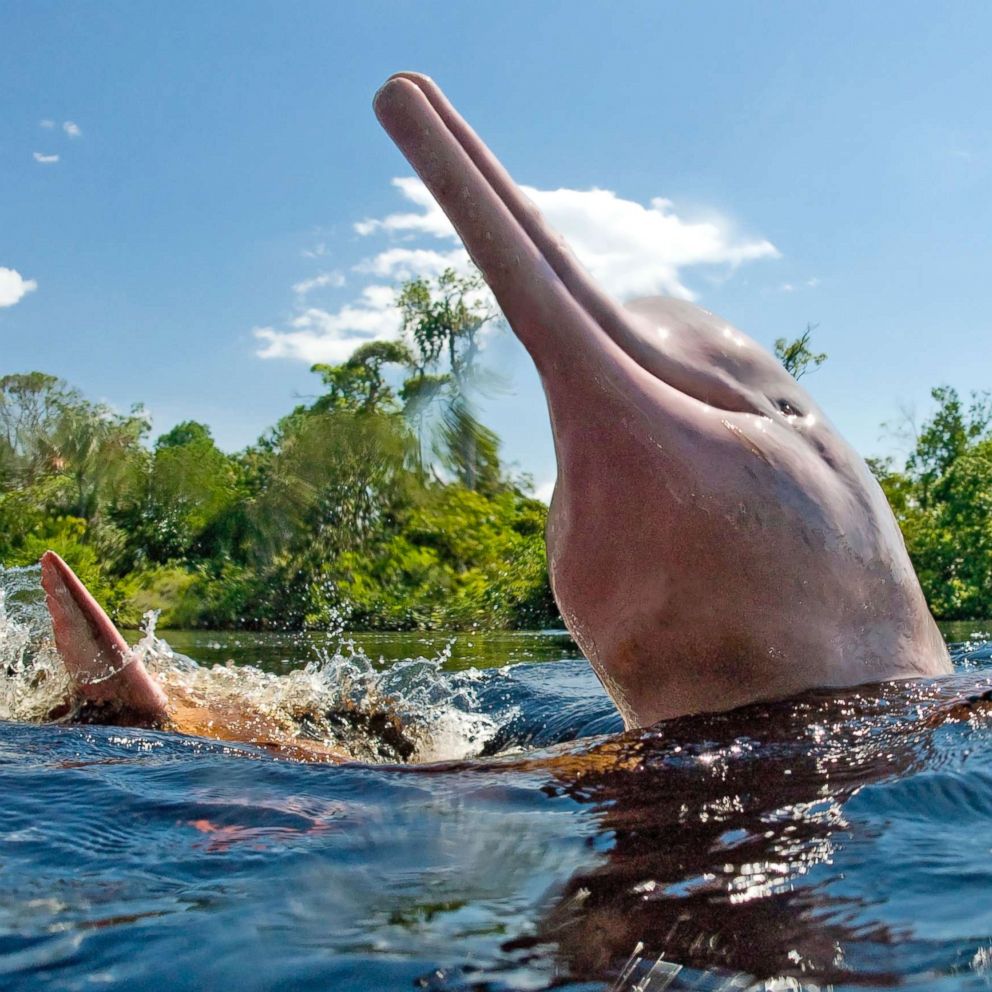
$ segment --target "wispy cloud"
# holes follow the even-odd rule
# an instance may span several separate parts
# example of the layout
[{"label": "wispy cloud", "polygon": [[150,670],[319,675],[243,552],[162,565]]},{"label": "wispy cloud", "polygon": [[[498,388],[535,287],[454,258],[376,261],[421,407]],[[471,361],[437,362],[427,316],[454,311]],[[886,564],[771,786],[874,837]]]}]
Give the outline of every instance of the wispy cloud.
[{"label": "wispy cloud", "polygon": [[364,288],[359,299],[333,312],[317,308],[307,308],[290,320],[288,329],[261,327],[254,330],[255,337],[262,343],[256,354],[263,358],[292,358],[310,363],[323,362],[339,363],[345,361],[359,344],[395,337],[400,327],[400,314],[395,305],[395,291],[391,285],[371,285]]},{"label": "wispy cloud", "polygon": [[816,288],[820,283],[819,277],[812,277],[797,285],[791,282],[784,282],[780,284],[778,288],[780,292],[787,293],[792,293],[804,288]]},{"label": "wispy cloud", "polygon": [[410,212],[393,214],[381,219],[367,219],[353,225],[358,234],[365,236],[378,232],[395,233],[417,233],[429,235],[439,238],[457,238],[453,228],[445,215],[423,183],[417,177],[400,177],[392,179],[392,185],[409,201],[416,207],[420,208],[419,212]]},{"label": "wispy cloud", "polygon": [[78,124],[72,121],[65,121],[62,126],[65,133],[71,138],[78,138],[82,136],[82,131]]},{"label": "wispy cloud", "polygon": [[9,307],[15,305],[27,294],[37,289],[37,281],[23,278],[15,269],[0,267],[0,307]]},{"label": "wispy cloud", "polygon": [[546,504],[550,504],[556,484],[556,479],[552,477],[536,484],[534,490],[534,497]]},{"label": "wispy cloud", "polygon": [[748,261],[779,257],[779,252],[769,240],[739,237],[725,220],[690,221],[679,216],[670,200],[655,196],[646,205],[619,197],[612,191],[599,189],[583,190],[562,189],[547,191],[524,187],[524,191],[537,205],[555,229],[560,230],[590,273],[607,289],[622,300],[661,293],[694,300],[696,294],[683,282],[683,270],[706,265],[734,269]]},{"label": "wispy cloud", "polygon": [[346,284],[346,277],[340,271],[334,270],[318,274],[313,277],[299,281],[293,285],[292,289],[299,297],[304,297],[315,290],[325,288],[340,288]]},{"label": "wispy cloud", "polygon": [[[581,262],[604,287],[620,299],[662,294],[694,299],[696,294],[685,284],[684,271],[699,267],[716,267],[730,273],[747,261],[779,257],[779,252],[769,240],[738,235],[728,222],[717,219],[695,221],[682,218],[669,200],[657,196],[644,205],[604,189],[579,190],[564,188],[549,190],[522,187],[552,225],[570,243]],[[253,331],[261,344],[256,354],[264,358],[293,358],[310,362],[344,360],[359,343],[395,334],[400,324],[395,305],[395,285],[410,278],[435,276],[447,268],[467,272],[471,264],[451,224],[421,181],[413,177],[400,177],[391,181],[410,209],[356,222],[353,229],[362,237],[385,236],[388,244],[353,267],[354,273],[379,281],[366,288],[358,299],[334,311],[308,307],[297,312],[283,328],[268,326]],[[299,298],[320,285],[319,276],[293,286]],[[416,244],[417,239],[427,239],[427,244]]]},{"label": "wispy cloud", "polygon": [[50,119],[43,119],[39,121],[39,127],[46,129],[53,129],[55,126],[55,121]]},{"label": "wispy cloud", "polygon": [[388,278],[398,282],[416,278],[436,276],[450,267],[458,270],[466,268],[467,256],[463,248],[458,248],[443,252],[427,249],[397,248],[388,249],[370,258],[364,260],[354,267],[356,272],[370,274],[379,278]]},{"label": "wispy cloud", "polygon": [[39,163],[45,165],[58,163],[60,159],[59,154],[47,154],[35,151],[33,155],[34,160]]}]

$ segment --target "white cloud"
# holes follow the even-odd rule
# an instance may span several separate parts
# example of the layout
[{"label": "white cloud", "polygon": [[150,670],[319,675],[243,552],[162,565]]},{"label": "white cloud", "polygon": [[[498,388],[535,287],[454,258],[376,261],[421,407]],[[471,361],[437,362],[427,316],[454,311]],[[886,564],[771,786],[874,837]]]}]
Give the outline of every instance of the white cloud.
[{"label": "white cloud", "polygon": [[80,127],[74,121],[65,121],[62,126],[65,133],[71,138],[76,138],[81,137],[82,133]]},{"label": "white cloud", "polygon": [[543,481],[535,486],[534,497],[546,504],[550,504],[556,483],[556,477]]},{"label": "white cloud", "polygon": [[457,239],[454,229],[444,213],[421,181],[414,177],[399,177],[392,180],[392,185],[399,190],[404,197],[421,209],[419,213],[392,214],[382,219],[367,219],[355,224],[354,228],[357,233],[364,236],[380,231],[391,233],[410,233],[429,234],[435,237]]},{"label": "white cloud", "polygon": [[[779,252],[769,240],[740,236],[722,219],[692,221],[681,218],[670,201],[656,196],[645,205],[604,189],[578,190],[565,188],[546,190],[522,187],[554,228],[564,236],[593,277],[608,291],[621,299],[662,294],[692,299],[696,296],[684,281],[684,270],[701,265],[731,271],[747,261],[779,257]],[[256,354],[264,358],[294,358],[311,362],[344,360],[358,343],[394,335],[400,326],[394,303],[395,284],[412,278],[436,276],[448,267],[467,272],[470,262],[452,226],[422,182],[414,177],[393,178],[392,184],[413,209],[355,223],[354,229],[360,236],[385,235],[392,243],[352,267],[354,272],[394,284],[366,287],[360,299],[335,311],[307,308],[298,313],[285,328],[261,327],[253,333],[263,343]],[[293,286],[299,297],[322,284],[320,276]],[[449,243],[445,249],[408,243],[424,237]]]},{"label": "white cloud", "polygon": [[390,278],[400,282],[414,278],[436,276],[450,267],[460,271],[467,269],[469,260],[466,252],[461,247],[447,252],[441,252],[425,249],[391,248],[363,261],[355,266],[355,272],[368,273],[380,278]]},{"label": "white cloud", "polygon": [[395,338],[400,328],[400,313],[394,304],[396,291],[393,286],[375,284],[364,288],[358,300],[333,312],[317,308],[308,308],[297,314],[289,323],[289,330],[264,327],[253,329],[254,336],[263,343],[256,353],[263,358],[291,358],[311,363],[322,362],[339,363],[345,361],[358,346],[369,341]]},{"label": "white cloud", "polygon": [[55,126],[55,121],[50,119],[43,119],[39,121],[39,127],[46,129],[53,129]]},{"label": "white cloud", "polygon": [[792,293],[803,287],[813,289],[820,285],[820,279],[817,277],[811,277],[803,282],[802,287],[790,282],[784,282],[779,285],[779,292],[786,293]]},{"label": "white cloud", "polygon": [[687,221],[678,216],[670,201],[656,196],[646,206],[603,189],[545,191],[524,187],[554,229],[560,231],[588,270],[609,292],[623,300],[662,293],[694,300],[695,295],[682,281],[682,269],[702,265],[728,266],[734,268],[747,261],[780,256],[776,248],[767,240],[736,237],[724,221]]},{"label": "white cloud", "polygon": [[301,280],[293,285],[292,290],[299,296],[303,297],[314,290],[328,287],[339,288],[344,286],[346,282],[345,276],[340,272],[335,270],[322,273],[308,279]]},{"label": "white cloud", "polygon": [[15,305],[27,294],[37,289],[37,281],[24,279],[17,271],[9,268],[0,267],[0,307],[7,307]]},{"label": "white cloud", "polygon": [[35,151],[32,156],[36,162],[43,164],[53,164],[59,162],[60,158],[59,154],[46,154]]},{"label": "white cloud", "polygon": [[[687,221],[678,216],[671,201],[656,196],[646,206],[605,189],[578,190],[572,189],[542,190],[524,186],[523,191],[539,208],[553,228],[563,235],[582,262],[606,289],[622,299],[665,293],[692,299],[695,295],[682,283],[681,269],[699,265],[738,266],[745,261],[778,257],[778,250],[767,240],[736,237],[727,223],[719,221]],[[421,209],[417,212],[396,213],[379,220],[365,220],[354,226],[361,236],[383,231],[393,235],[427,234],[457,241],[456,233],[420,179],[408,177],[391,181],[406,199]],[[436,268],[438,253],[413,249],[404,257],[399,249],[391,249],[370,261],[378,275],[395,258],[413,262],[417,253],[431,272]]]}]

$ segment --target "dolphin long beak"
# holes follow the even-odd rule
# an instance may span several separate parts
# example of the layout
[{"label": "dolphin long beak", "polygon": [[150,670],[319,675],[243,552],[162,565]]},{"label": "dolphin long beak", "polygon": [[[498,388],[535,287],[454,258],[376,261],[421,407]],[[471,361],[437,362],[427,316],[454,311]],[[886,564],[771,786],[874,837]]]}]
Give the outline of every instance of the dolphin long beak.
[{"label": "dolphin long beak", "polygon": [[448,216],[495,295],[513,329],[530,352],[543,376],[566,355],[571,366],[585,353],[618,352],[608,331],[625,320],[620,306],[600,290],[575,259],[559,235],[550,229],[534,205],[523,195],[501,165],[428,77],[402,72],[390,78],[375,95],[374,106],[377,117]]},{"label": "dolphin long beak", "polygon": [[[374,98],[375,114],[449,218],[493,292],[514,331],[530,353],[541,375],[554,422],[588,421],[590,397],[647,395],[653,411],[662,403],[666,412],[665,430],[677,432],[680,423],[699,433],[699,404],[714,404],[724,411],[753,409],[747,399],[728,391],[720,380],[703,376],[658,344],[656,328],[637,327],[639,319],[602,290],[576,259],[562,238],[550,228],[533,203],[522,193],[500,163],[427,76],[403,72],[390,77]],[[606,418],[623,415],[615,405],[605,414]],[[556,444],[563,443],[562,433],[555,427]]]}]

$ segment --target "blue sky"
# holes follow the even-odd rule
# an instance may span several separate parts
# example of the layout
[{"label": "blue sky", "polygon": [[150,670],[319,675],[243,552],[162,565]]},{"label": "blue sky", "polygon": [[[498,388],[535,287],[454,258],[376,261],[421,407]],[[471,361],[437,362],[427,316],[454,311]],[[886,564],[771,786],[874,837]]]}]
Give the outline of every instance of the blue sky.
[{"label": "blue sky", "polygon": [[[429,271],[458,250],[414,183],[394,184],[412,173],[370,112],[371,95],[390,72],[409,68],[429,73],[616,293],[687,292],[766,344],[818,322],[815,340],[831,357],[807,384],[841,430],[866,454],[898,449],[879,427],[909,409],[925,415],[930,386],[948,382],[963,392],[992,385],[992,238],[992,77],[988,55],[992,10],[988,4],[583,3],[181,2],[0,2],[0,373],[38,368],[63,376],[90,396],[123,409],[143,400],[161,431],[182,418],[205,420],[226,449],[243,447],[316,386],[308,364],[389,329],[390,286],[407,272]],[[543,401],[526,357],[508,335],[491,340],[487,359],[510,378],[513,391],[488,404],[488,419],[505,438],[505,454],[546,486],[554,469]]]}]

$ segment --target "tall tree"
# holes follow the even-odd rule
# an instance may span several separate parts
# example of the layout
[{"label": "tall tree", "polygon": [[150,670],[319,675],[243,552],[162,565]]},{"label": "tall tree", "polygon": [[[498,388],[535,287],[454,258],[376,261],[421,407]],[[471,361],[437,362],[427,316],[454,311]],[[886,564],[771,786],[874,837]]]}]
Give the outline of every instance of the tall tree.
[{"label": "tall tree", "polygon": [[148,457],[141,443],[149,429],[149,421],[143,409],[137,406],[127,415],[119,415],[105,406],[83,401],[62,406],[50,437],[44,438],[44,453],[53,467],[71,481],[70,494],[64,512],[88,521],[94,520],[100,511],[116,494],[117,487],[128,482],[131,468]]},{"label": "tall tree", "polygon": [[787,371],[798,381],[805,375],[817,369],[828,357],[826,353],[815,353],[810,346],[811,334],[819,326],[815,324],[807,324],[806,330],[798,337],[789,342],[786,338],[778,338],[774,344],[774,353]]},{"label": "tall tree", "polygon": [[992,419],[992,397],[987,393],[974,393],[969,406],[965,408],[956,390],[944,384],[931,390],[931,396],[938,407],[916,436],[914,446],[907,463],[907,470],[920,484],[922,501],[927,504],[935,495],[934,488],[951,467],[975,441],[987,436]]},{"label": "tall tree", "polygon": [[208,532],[242,495],[236,461],[218,449],[207,425],[186,420],[157,438],[141,484],[136,483],[114,509],[114,519],[128,532],[132,565],[194,560],[208,554],[221,554],[230,549],[217,547],[217,541],[208,538]]},{"label": "tall tree", "polygon": [[27,373],[10,374],[0,378],[0,488],[8,488],[15,485],[29,485],[53,467],[44,461],[51,439],[64,409],[82,403],[82,398],[63,381],[54,376],[35,371]]},{"label": "tall tree", "polygon": [[311,370],[321,376],[327,391],[312,407],[319,412],[336,409],[368,413],[391,412],[395,406],[395,395],[385,376],[385,367],[391,365],[408,367],[413,364],[413,355],[407,346],[397,341],[372,341],[359,346],[344,364],[334,365],[320,363],[312,366]]},{"label": "tall tree", "polygon": [[417,430],[422,463],[425,437],[430,425],[432,408],[440,406],[440,429],[435,433],[441,443],[439,453],[442,461],[468,489],[490,488],[499,477],[498,440],[495,434],[478,421],[471,394],[482,385],[477,364],[481,331],[499,315],[489,301],[480,275],[459,276],[453,269],[446,269],[433,282],[423,279],[412,280],[404,285],[397,298],[404,333],[412,343],[413,373],[404,384],[402,393],[406,411]]}]

